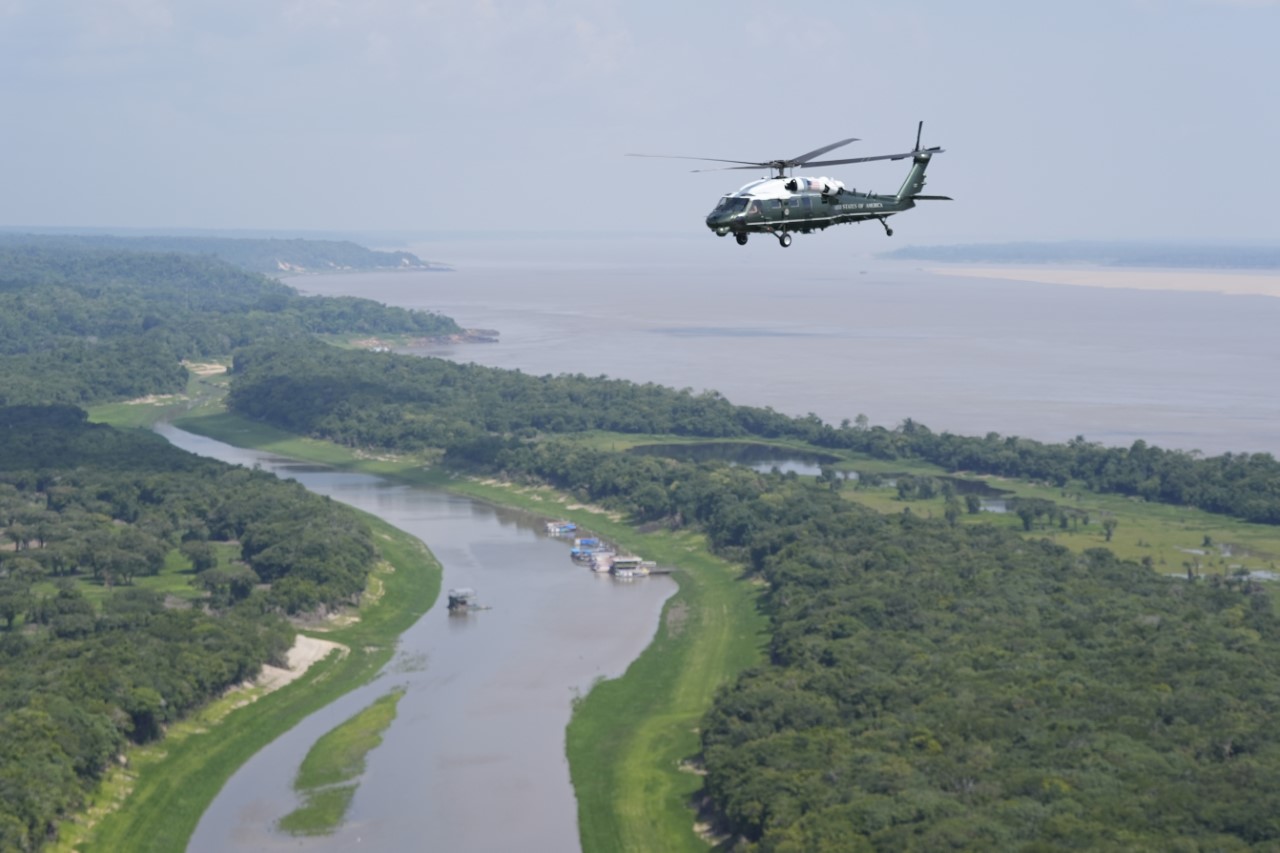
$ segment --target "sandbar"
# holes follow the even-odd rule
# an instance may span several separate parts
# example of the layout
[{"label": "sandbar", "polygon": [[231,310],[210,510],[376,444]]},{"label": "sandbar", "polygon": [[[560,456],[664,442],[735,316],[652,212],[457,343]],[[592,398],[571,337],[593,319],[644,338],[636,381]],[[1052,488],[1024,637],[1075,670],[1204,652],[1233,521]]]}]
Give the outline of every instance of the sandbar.
[{"label": "sandbar", "polygon": [[256,687],[266,688],[266,693],[286,685],[304,674],[310,666],[322,659],[335,649],[342,649],[345,655],[346,647],[336,642],[320,639],[298,634],[287,656],[288,669],[265,664],[255,683]]},{"label": "sandbar", "polygon": [[1065,285],[1167,291],[1216,293],[1234,295],[1258,295],[1280,298],[1280,271],[1244,271],[1208,269],[1146,269],[1088,266],[979,266],[949,265],[926,268],[928,272],[935,274]]}]

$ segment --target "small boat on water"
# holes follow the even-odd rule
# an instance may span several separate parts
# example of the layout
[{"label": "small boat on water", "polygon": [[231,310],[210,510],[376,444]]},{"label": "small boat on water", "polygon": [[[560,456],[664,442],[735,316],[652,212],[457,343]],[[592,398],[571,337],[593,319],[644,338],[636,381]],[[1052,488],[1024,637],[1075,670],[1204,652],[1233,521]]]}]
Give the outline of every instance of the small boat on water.
[{"label": "small boat on water", "polygon": [[561,536],[568,535],[577,531],[577,525],[569,521],[550,521],[546,523],[546,530],[548,534],[555,536]]},{"label": "small boat on water", "polygon": [[448,601],[447,606],[450,615],[480,610],[490,609],[478,603],[475,591],[470,588],[458,588],[448,590]]}]

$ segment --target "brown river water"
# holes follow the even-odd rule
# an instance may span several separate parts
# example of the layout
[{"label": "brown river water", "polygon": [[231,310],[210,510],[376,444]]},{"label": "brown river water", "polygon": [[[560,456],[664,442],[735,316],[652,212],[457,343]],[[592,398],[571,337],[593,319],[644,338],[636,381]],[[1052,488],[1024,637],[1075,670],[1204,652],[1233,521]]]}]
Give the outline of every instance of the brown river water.
[{"label": "brown river water", "polygon": [[[293,277],[286,281],[307,293],[352,295],[449,314],[465,327],[498,329],[501,343],[428,347],[422,353],[534,373],[586,373],[719,392],[735,403],[772,407],[790,414],[814,413],[832,424],[866,414],[872,423],[892,427],[909,417],[939,432],[1015,435],[1060,442],[1079,435],[1109,445],[1148,444],[1210,453],[1280,450],[1280,297],[1077,286],[934,274],[915,264],[851,255],[852,247],[893,248],[858,231],[798,237],[788,250],[767,239],[741,247],[713,237],[615,240],[441,240],[412,247],[421,257],[454,265],[455,272],[351,274]],[[1154,286],[1150,270],[1131,271],[1135,288]],[[1188,287],[1186,272],[1172,276],[1170,286]]]},{"label": "brown river water", "polygon": [[[671,577],[656,576],[625,581],[595,574],[569,560],[570,542],[546,536],[544,519],[432,490],[390,484],[372,476],[337,472],[223,444],[166,426],[159,431],[179,447],[237,464],[257,465],[376,515],[427,542],[444,567],[443,587],[473,587],[488,610],[449,617],[440,602],[401,637],[395,660],[379,678],[316,713],[257,754],[234,775],[203,816],[188,851],[401,851],[435,849],[453,851],[578,850],[576,806],[564,753],[564,734],[574,698],[587,692],[597,678],[619,676],[654,636],[663,603],[676,589]],[[317,738],[399,684],[408,688],[381,746],[371,752],[346,824],[328,838],[295,838],[275,832],[274,823],[298,805],[290,785],[304,755]]]}]

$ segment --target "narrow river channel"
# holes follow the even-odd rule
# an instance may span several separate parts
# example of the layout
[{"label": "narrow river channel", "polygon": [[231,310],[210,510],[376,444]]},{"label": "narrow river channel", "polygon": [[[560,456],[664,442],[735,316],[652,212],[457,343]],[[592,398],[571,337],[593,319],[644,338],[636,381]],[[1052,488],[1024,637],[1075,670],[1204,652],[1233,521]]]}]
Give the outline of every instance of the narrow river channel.
[{"label": "narrow river channel", "polygon": [[[443,588],[472,586],[490,610],[448,617],[441,601],[401,637],[395,660],[375,681],[317,712],[253,757],[231,779],[202,818],[188,851],[392,851],[434,849],[454,851],[579,850],[575,800],[564,755],[564,734],[574,697],[586,693],[596,679],[619,676],[653,638],[664,602],[677,588],[669,577],[655,576],[629,582],[596,575],[570,561],[567,542],[546,536],[542,518],[434,490],[393,484],[373,476],[341,472],[228,445],[163,425],[157,431],[180,448],[236,464],[258,466],[378,516],[426,542],[444,566]],[[398,684],[408,688],[381,746],[371,753],[345,826],[326,838],[296,838],[276,832],[273,824],[297,805],[291,782],[304,755],[317,738]]]}]

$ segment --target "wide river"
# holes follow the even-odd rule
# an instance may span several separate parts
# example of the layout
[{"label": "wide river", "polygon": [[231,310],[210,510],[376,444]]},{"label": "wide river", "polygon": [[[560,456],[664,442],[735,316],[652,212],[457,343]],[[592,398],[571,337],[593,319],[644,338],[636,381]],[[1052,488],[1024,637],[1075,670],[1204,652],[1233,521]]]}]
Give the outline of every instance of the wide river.
[{"label": "wide river", "polygon": [[[178,447],[236,464],[257,465],[380,517],[427,542],[444,567],[444,587],[473,587],[490,610],[450,617],[439,604],[402,635],[395,660],[379,678],[316,713],[256,755],[235,774],[200,821],[189,851],[400,851],[434,849],[451,851],[578,850],[576,807],[564,752],[564,733],[575,696],[585,694],[597,678],[618,676],[653,638],[664,602],[676,589],[666,575],[621,582],[570,562],[568,542],[546,536],[543,519],[433,490],[395,485],[371,476],[333,471],[230,446],[163,425],[159,431]],[[329,838],[295,838],[274,832],[273,823],[298,805],[291,784],[302,758],[317,738],[399,684],[408,688],[381,746],[371,752],[346,825]]]},{"label": "wide river", "polygon": [[[535,373],[580,373],[718,391],[736,403],[766,406],[791,414],[815,413],[833,425],[864,412],[872,423],[891,427],[910,417],[936,430],[979,436],[991,431],[1059,442],[1076,437],[1126,446],[1138,437],[1160,446],[1206,452],[1280,450],[1280,298],[1077,286],[937,275],[913,263],[880,261],[852,252],[893,248],[893,242],[866,228],[799,237],[789,250],[763,238],[740,247],[706,233],[684,238],[493,240],[445,239],[412,247],[421,257],[450,264],[455,272],[301,276],[287,281],[305,292],[364,296],[391,304],[440,311],[468,327],[500,331],[499,344],[433,347],[425,353]],[[1148,286],[1149,272],[1132,273]]]}]

